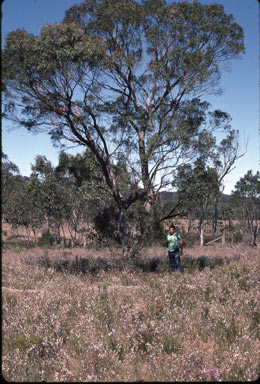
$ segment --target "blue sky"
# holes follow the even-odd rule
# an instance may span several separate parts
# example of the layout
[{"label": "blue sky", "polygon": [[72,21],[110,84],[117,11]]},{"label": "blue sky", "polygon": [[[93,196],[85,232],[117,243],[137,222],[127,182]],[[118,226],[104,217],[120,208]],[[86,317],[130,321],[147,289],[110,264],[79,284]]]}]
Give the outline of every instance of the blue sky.
[{"label": "blue sky", "polygon": [[[230,193],[237,181],[250,169],[255,173],[260,167],[259,97],[259,4],[257,0],[200,0],[202,4],[218,3],[224,5],[225,12],[234,16],[236,22],[244,29],[246,53],[240,59],[232,61],[230,70],[222,74],[221,83],[224,93],[220,96],[205,96],[205,100],[209,101],[213,108],[218,108],[229,113],[232,118],[232,127],[239,130],[241,151],[245,149],[244,141],[248,141],[246,154],[236,162],[234,170],[225,178],[225,193]],[[30,33],[39,34],[41,26],[49,23],[60,22],[63,18],[65,10],[76,3],[81,3],[81,0],[4,0],[2,7],[2,47],[7,33],[18,28],[23,29]],[[53,165],[57,165],[59,150],[53,147],[48,135],[28,133],[25,129],[13,130],[10,124],[2,120],[2,151],[8,155],[10,161],[18,166],[22,175],[29,176],[31,172],[31,167],[37,155],[45,155],[51,161]],[[70,152],[75,153],[81,151],[78,149]]]}]

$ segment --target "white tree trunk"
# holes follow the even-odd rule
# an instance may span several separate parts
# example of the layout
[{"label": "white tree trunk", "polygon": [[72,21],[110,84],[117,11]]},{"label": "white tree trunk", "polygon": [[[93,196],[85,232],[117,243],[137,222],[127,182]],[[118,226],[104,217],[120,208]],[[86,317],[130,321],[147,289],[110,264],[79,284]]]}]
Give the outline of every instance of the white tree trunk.
[{"label": "white tree trunk", "polygon": [[200,246],[203,246],[204,244],[204,230],[203,226],[204,222],[203,219],[200,219],[200,228],[199,226],[200,232]]}]

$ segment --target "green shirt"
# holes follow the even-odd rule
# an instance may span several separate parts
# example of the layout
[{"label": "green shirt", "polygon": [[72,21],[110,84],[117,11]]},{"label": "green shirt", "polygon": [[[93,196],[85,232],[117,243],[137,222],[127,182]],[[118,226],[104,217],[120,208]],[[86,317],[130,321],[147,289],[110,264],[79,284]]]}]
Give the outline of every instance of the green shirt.
[{"label": "green shirt", "polygon": [[168,234],[167,237],[168,247],[168,251],[172,252],[176,250],[176,249],[180,247],[180,245],[179,240],[181,239],[181,235],[176,233],[174,235]]}]

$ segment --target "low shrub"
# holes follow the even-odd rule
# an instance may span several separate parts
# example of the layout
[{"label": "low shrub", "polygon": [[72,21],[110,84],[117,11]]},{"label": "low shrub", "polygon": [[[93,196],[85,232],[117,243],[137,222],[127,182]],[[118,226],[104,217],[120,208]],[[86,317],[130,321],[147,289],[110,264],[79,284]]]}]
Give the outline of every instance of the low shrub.
[{"label": "low shrub", "polygon": [[198,244],[199,242],[199,238],[198,234],[193,232],[191,232],[183,234],[182,239],[183,237],[183,244],[185,248],[191,248]]},{"label": "low shrub", "polygon": [[50,233],[49,229],[45,230],[44,230],[38,240],[38,246],[42,247],[43,246],[53,246],[55,243],[55,237],[54,235]]},{"label": "low shrub", "polygon": [[207,267],[211,269],[213,269],[217,266],[222,266],[225,262],[229,262],[229,260],[226,260],[222,257],[215,256],[213,257],[200,256],[196,258],[193,258],[188,256],[184,256],[182,259],[182,265],[185,271],[186,271],[190,273],[197,271],[202,271]]}]

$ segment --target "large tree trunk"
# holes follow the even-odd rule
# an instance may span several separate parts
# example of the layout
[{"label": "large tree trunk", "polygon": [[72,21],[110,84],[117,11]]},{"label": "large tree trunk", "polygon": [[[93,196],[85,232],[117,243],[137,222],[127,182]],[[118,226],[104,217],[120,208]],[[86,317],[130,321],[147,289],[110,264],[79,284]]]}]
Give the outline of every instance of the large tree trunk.
[{"label": "large tree trunk", "polygon": [[141,221],[129,224],[126,210],[121,210],[119,217],[119,232],[122,248],[122,257],[125,259],[133,259],[136,255],[140,249],[142,242],[143,236],[147,227],[147,223],[140,219]]},{"label": "large tree trunk", "polygon": [[147,213],[150,214],[154,201],[155,197],[153,189],[148,187],[147,189],[148,189],[146,201],[145,200],[144,206]]}]

